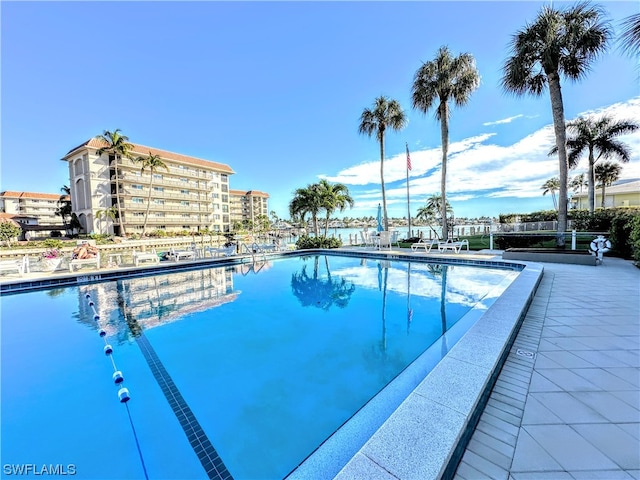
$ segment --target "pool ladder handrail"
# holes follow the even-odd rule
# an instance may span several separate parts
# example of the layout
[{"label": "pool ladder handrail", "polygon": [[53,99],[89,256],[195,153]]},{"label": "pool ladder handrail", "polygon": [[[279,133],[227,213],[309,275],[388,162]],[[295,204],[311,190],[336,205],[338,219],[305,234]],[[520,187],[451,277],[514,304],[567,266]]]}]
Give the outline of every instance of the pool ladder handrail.
[{"label": "pool ladder handrail", "polygon": [[249,253],[252,257],[252,261],[255,265],[256,261],[256,254],[261,253],[263,261],[266,262],[266,254],[263,248],[255,242],[253,242],[250,247],[244,243],[241,244],[241,254],[244,248],[245,253]]}]

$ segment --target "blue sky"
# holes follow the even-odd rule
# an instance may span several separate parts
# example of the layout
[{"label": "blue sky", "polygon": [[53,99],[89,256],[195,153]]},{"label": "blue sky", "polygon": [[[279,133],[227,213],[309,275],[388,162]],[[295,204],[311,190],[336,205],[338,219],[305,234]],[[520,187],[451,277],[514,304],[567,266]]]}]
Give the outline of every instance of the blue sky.
[{"label": "blue sky", "polygon": [[[344,213],[350,216],[373,215],[381,199],[377,140],[358,134],[359,116],[381,94],[398,100],[408,114],[409,124],[402,132],[387,134],[385,170],[389,216],[406,216],[405,141],[410,147],[413,168],[410,179],[412,215],[430,195],[439,192],[440,128],[431,111],[426,116],[411,108],[410,93],[414,72],[444,44],[455,53],[468,52],[475,56],[482,83],[466,107],[452,110],[447,192],[456,217],[525,212],[553,207],[550,196],[542,196],[541,184],[558,173],[557,160],[545,156],[553,144],[549,96],[516,98],[500,90],[499,82],[511,35],[533,20],[545,1],[453,2],[14,2],[1,1],[1,152],[0,189],[58,193],[61,186],[69,183],[66,163],[59,160],[68,150],[106,129],[120,128],[132,142],[228,164],[234,169],[231,188],[264,190],[270,194],[270,207],[285,219],[293,190],[323,178],[348,184],[357,207]],[[593,64],[591,73],[580,83],[563,82],[566,119],[603,111],[621,118],[640,118],[639,62],[619,53],[613,44],[609,52]],[[601,2],[617,32],[622,19],[640,10],[638,1]],[[640,178],[640,137],[639,133],[624,138],[633,149],[633,160],[623,168],[623,178]],[[582,163],[572,174],[585,171]]]}]

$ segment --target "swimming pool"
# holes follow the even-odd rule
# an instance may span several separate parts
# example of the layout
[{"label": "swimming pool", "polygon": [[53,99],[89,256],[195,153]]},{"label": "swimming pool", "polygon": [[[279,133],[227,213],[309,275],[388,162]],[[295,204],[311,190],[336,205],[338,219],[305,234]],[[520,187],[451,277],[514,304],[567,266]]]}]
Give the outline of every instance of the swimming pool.
[{"label": "swimming pool", "polygon": [[[2,300],[2,456],[4,465],[73,466],[79,478],[143,478],[145,470],[150,478],[206,478],[205,468],[216,463],[219,478],[228,473],[235,478],[283,478],[412,362],[428,352],[432,363],[437,361],[519,273],[514,270],[330,255],[309,255],[256,263],[203,269],[4,296]],[[114,370],[111,359],[123,373],[132,401],[120,404],[111,377]],[[103,355],[104,339],[113,346],[113,357]],[[103,340],[97,333],[101,327],[107,333]],[[361,444],[348,445],[355,453]],[[87,293],[96,304],[90,307]],[[100,318],[94,321],[94,307]]]}]

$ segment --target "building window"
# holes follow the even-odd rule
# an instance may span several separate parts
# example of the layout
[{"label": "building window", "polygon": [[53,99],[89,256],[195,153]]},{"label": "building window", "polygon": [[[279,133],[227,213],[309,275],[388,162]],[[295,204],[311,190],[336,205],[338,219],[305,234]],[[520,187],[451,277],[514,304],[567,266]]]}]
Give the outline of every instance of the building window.
[{"label": "building window", "polygon": [[181,176],[180,180],[181,182],[186,183],[188,182],[188,179],[186,178],[182,178]]},{"label": "building window", "polygon": [[143,186],[141,185],[140,185],[135,184],[131,185],[131,188],[135,190],[142,190],[143,188]]},{"label": "building window", "polygon": [[219,194],[217,193],[212,193],[212,198],[217,199],[219,198]]},{"label": "building window", "polygon": [[133,212],[133,216],[136,217],[144,217],[145,215],[145,213],[143,212]]},{"label": "building window", "polygon": [[222,202],[228,202],[228,195],[224,195],[223,193],[222,198]]},{"label": "building window", "polygon": [[159,205],[164,205],[165,203],[165,201],[160,199],[154,199],[154,204]]},{"label": "building window", "polygon": [[215,211],[219,211],[220,209],[220,205],[216,203],[214,203],[213,206],[213,210]]},{"label": "building window", "polygon": [[216,182],[212,183],[212,189],[214,190],[218,190],[220,186],[219,183],[214,183]]},{"label": "building window", "polygon": [[154,173],[153,175],[153,179],[156,180],[161,180],[163,179],[163,175],[162,174]]},{"label": "building window", "polygon": [[220,232],[220,226],[216,224],[217,225],[212,226],[214,227],[214,231],[216,232]]},{"label": "building window", "polygon": [[224,192],[228,192],[228,186],[226,185],[222,185],[221,191],[222,190]]},{"label": "building window", "polygon": [[163,192],[164,190],[164,188],[162,187],[153,187],[154,191],[157,192]]},{"label": "building window", "polygon": [[190,218],[190,214],[186,213],[184,213],[180,216],[182,216],[182,218]]},{"label": "building window", "polygon": [[189,190],[185,189],[181,189],[180,193],[186,195],[190,194],[189,193]]},{"label": "building window", "polygon": [[218,214],[214,214],[213,216],[213,220],[216,221],[220,220],[221,216]]},{"label": "building window", "polygon": [[181,200],[181,205],[184,206],[189,206],[189,201],[183,200],[182,202]]},{"label": "building window", "polygon": [[136,197],[134,197],[131,199],[132,203],[140,204],[144,203],[144,200],[142,198]]},{"label": "building window", "polygon": [[222,205],[222,211],[223,213],[227,213],[229,212],[229,208],[228,205],[224,204],[226,205]]},{"label": "building window", "polygon": [[155,215],[157,217],[165,217],[165,213],[163,212],[156,212]]},{"label": "building window", "polygon": [[226,183],[227,181],[228,183],[228,175],[224,174],[221,174],[221,181]]}]

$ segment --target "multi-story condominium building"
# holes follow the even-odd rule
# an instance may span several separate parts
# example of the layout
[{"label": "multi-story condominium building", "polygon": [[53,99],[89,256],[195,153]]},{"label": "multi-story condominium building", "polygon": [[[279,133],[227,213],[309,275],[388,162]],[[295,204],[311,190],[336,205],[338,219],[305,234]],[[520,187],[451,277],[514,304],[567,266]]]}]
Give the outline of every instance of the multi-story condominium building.
[{"label": "multi-story condominium building", "polygon": [[56,194],[29,192],[4,191],[0,193],[0,211],[9,214],[13,214],[22,217],[32,217],[37,219],[38,225],[43,226],[54,226],[58,228],[62,225],[63,221],[59,215],[56,215],[56,211],[60,206],[59,202],[61,198],[61,194]]},{"label": "multi-story condominium building", "polygon": [[[61,160],[68,162],[72,204],[73,210],[86,232],[113,233],[121,236],[123,226],[126,234],[141,233],[146,219],[148,233],[155,230],[174,231],[200,231],[205,230],[225,232],[231,231],[229,177],[235,172],[227,165],[145,146],[134,144],[130,155],[133,159],[151,154],[159,156],[167,168],[153,170],[153,180],[149,170],[141,171],[141,164],[130,158],[117,159],[106,153],[98,156],[97,151],[106,145],[100,139],[92,138],[67,153]],[[122,217],[113,219],[104,213],[117,205],[117,194],[120,198]]]},{"label": "multi-story condominium building", "polygon": [[268,200],[269,196],[267,193],[255,190],[230,190],[231,200],[231,221],[232,225],[237,222],[242,223],[246,221],[250,221],[254,222],[259,215],[263,215],[268,216]]}]

